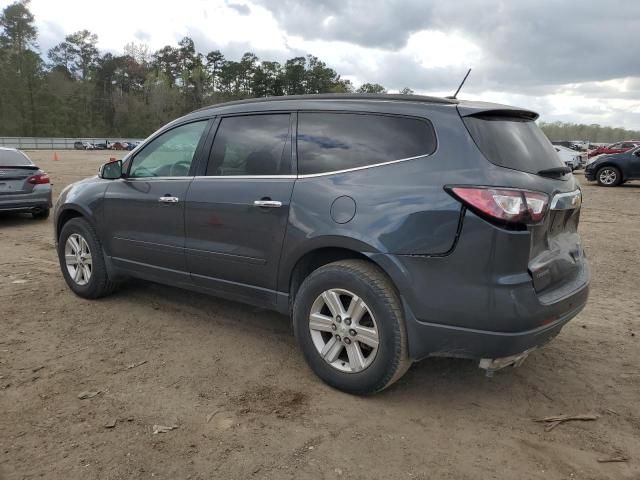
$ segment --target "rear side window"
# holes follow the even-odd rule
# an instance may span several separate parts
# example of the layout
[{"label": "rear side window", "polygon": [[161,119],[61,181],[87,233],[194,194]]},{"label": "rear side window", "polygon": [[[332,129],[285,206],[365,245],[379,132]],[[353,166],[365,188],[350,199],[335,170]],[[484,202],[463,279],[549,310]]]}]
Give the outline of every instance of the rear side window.
[{"label": "rear side window", "polygon": [[16,150],[4,150],[0,149],[0,167],[15,166],[32,166],[33,164],[31,160],[27,156],[21,152]]},{"label": "rear side window", "polygon": [[535,174],[542,170],[564,166],[563,162],[556,153],[551,143],[534,121],[517,117],[486,115],[463,117],[465,124],[476,144],[487,159],[496,165]]},{"label": "rear side window", "polygon": [[436,138],[432,125],[426,120],[402,117],[370,114],[308,112],[298,114],[298,129],[297,142],[299,167],[302,174],[312,174],[339,171],[434,153],[436,146]]},{"label": "rear side window", "polygon": [[268,114],[260,115],[229,117],[222,119],[217,131],[211,151],[206,176],[257,176],[288,175],[292,173],[291,162],[291,148],[284,148],[290,145],[290,114]]}]

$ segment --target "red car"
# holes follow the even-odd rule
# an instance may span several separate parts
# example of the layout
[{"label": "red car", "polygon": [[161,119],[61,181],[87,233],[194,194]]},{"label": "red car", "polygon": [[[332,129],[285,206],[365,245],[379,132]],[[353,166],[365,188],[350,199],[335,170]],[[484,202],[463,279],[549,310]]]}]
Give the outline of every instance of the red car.
[{"label": "red car", "polygon": [[627,151],[640,145],[640,141],[624,141],[596,148],[588,153],[589,158],[599,155],[604,154],[611,154],[622,153]]}]

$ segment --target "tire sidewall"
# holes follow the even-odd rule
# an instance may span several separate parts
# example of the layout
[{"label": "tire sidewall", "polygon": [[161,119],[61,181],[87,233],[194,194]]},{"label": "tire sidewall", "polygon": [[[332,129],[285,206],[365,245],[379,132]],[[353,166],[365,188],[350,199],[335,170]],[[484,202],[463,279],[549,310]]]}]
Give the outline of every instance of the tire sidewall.
[{"label": "tire sidewall", "polygon": [[[62,228],[58,242],[58,256],[61,270],[67,284],[73,292],[82,297],[91,298],[96,295],[100,286],[100,276],[106,274],[100,245],[96,241],[95,235],[86,221],[79,218],[74,218],[67,222]],[[92,270],[89,282],[85,285],[79,285],[71,277],[67,269],[65,258],[65,247],[68,237],[76,233],[80,235],[85,239],[89,247],[92,259]]]},{"label": "tire sidewall", "polygon": [[[344,268],[328,266],[311,274],[303,283],[296,297],[293,310],[294,330],[296,338],[308,363],[320,378],[330,385],[342,390],[354,393],[372,393],[383,388],[394,373],[400,353],[397,347],[401,341],[398,322],[402,321],[391,306],[381,298],[377,289]],[[345,289],[362,298],[375,318],[379,337],[379,344],[376,356],[371,365],[361,372],[355,373],[341,372],[330,365],[323,359],[313,343],[309,327],[309,318],[311,306],[320,294],[329,289]]]}]

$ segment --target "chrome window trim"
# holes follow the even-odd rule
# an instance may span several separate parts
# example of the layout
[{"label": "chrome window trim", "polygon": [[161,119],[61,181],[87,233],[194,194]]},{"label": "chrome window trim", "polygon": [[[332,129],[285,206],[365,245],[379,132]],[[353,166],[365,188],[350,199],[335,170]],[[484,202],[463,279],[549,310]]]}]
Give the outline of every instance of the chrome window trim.
[{"label": "chrome window trim", "polygon": [[570,197],[579,196],[580,198],[580,207],[582,200],[581,195],[581,191],[580,189],[576,189],[576,190],[569,192],[562,193],[556,194],[553,198],[551,202],[550,209],[554,210],[555,209],[557,208],[558,204],[562,199]]},{"label": "chrome window trim", "polygon": [[221,175],[208,176],[204,175],[200,175],[195,177],[196,181],[198,179],[294,179],[299,178],[295,175],[232,175],[225,176]]},{"label": "chrome window trim", "polygon": [[189,175],[185,176],[161,176],[139,177],[123,177],[122,179],[126,181],[139,181],[162,180],[179,180],[192,179],[196,177],[193,175]]},{"label": "chrome window trim", "polygon": [[[394,160],[368,165],[346,169],[312,174],[290,175],[246,175],[224,176],[220,175],[214,176],[199,175],[194,177],[197,179],[270,179],[276,178],[281,179],[304,179],[345,173],[379,167],[432,156],[434,154],[425,154],[417,156]],[[176,177],[180,179],[185,177]],[[159,177],[151,177],[154,178],[161,178]]]},{"label": "chrome window trim", "polygon": [[[163,180],[205,179],[299,179],[312,178],[339,174],[379,167],[432,156],[433,154],[422,155],[400,159],[368,165],[346,169],[312,174],[300,175],[233,175],[225,176],[221,175],[211,176],[202,175],[190,176],[178,176],[174,177],[170,176],[162,177],[130,177],[124,178],[125,180],[136,181]],[[569,192],[565,194],[560,194],[553,198],[560,196],[568,196],[576,192],[580,193],[580,189],[573,192]]]},{"label": "chrome window trim", "polygon": [[430,154],[426,154],[389,161],[368,165],[333,171],[316,173],[312,174],[306,174],[298,175],[298,178],[304,179],[305,178],[313,178],[323,176],[339,174],[384,166],[398,163],[408,161],[429,157],[433,155],[433,153],[428,153]]}]

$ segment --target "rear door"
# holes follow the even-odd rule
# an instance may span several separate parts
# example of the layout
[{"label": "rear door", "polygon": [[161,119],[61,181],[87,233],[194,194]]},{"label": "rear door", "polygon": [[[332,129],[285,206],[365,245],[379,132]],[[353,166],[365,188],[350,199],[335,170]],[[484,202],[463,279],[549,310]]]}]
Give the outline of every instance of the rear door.
[{"label": "rear door", "polygon": [[159,277],[163,280],[189,283],[190,279],[186,269],[184,250],[185,237],[184,226],[184,208],[188,188],[193,178],[194,161],[203,143],[204,134],[209,124],[209,120],[201,120],[176,126],[162,133],[146,145],[128,161],[128,177],[112,181],[107,188],[104,200],[104,227],[106,231],[105,240],[108,252],[119,267],[135,271],[142,275]]},{"label": "rear door", "polygon": [[536,291],[542,292],[570,281],[581,273],[584,262],[582,245],[577,231],[582,197],[579,187],[572,174],[563,174],[558,169],[564,166],[548,139],[535,123],[536,115],[530,112],[506,111],[486,111],[463,116],[464,123],[480,150],[491,163],[526,175],[509,172],[494,174],[496,186],[524,188],[548,194],[548,210],[543,223],[528,227],[531,234],[529,269]]},{"label": "rear door", "polygon": [[295,179],[295,162],[292,150],[292,140],[294,115],[287,113],[227,116],[220,119],[214,127],[216,131],[206,166],[201,175],[195,177],[187,195],[185,216],[187,265],[194,283],[225,295],[259,305],[275,305],[277,270],[289,213],[289,205]]}]

